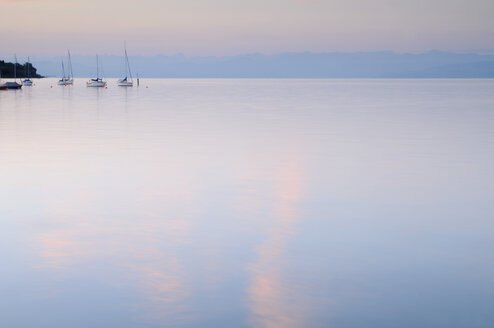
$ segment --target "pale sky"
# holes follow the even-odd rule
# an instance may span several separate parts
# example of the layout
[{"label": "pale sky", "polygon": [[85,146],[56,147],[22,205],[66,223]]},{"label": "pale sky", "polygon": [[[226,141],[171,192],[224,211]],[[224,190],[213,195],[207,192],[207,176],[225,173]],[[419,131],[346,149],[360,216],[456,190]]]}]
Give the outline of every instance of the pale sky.
[{"label": "pale sky", "polygon": [[132,55],[176,54],[181,53],[191,56],[200,55],[230,55],[256,52],[269,54],[290,51],[298,52],[363,51],[392,50],[398,52],[420,52],[434,49],[458,51],[494,48],[494,0],[271,0],[50,0],[0,0],[0,57],[16,53],[23,55],[58,55],[65,52],[68,47],[76,54],[120,54],[125,39]]}]

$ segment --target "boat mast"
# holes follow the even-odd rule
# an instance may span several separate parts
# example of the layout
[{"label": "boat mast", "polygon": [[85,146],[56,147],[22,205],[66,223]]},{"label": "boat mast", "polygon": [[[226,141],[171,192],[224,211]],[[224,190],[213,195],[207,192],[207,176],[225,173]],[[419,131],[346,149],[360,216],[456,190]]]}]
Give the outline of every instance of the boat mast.
[{"label": "boat mast", "polygon": [[97,77],[95,78],[99,79],[99,60],[98,55],[96,55],[97,67]]},{"label": "boat mast", "polygon": [[14,77],[15,81],[17,79],[16,74],[17,59],[16,54],[14,54],[15,59],[14,68]]},{"label": "boat mast", "polygon": [[128,74],[127,56],[126,46],[126,43],[124,40],[124,51],[125,57],[124,61],[125,71],[125,80],[127,80]]},{"label": "boat mast", "polygon": [[133,82],[132,72],[131,71],[130,64],[127,53],[126,49],[125,49],[126,65],[126,69],[127,67],[130,78],[131,82]]},{"label": "boat mast", "polygon": [[62,80],[65,80],[66,78],[64,64],[63,59],[61,59],[62,68],[63,74]]},{"label": "boat mast", "polygon": [[70,50],[68,50],[68,62],[69,66],[70,76],[69,78],[73,79],[74,75],[73,77],[73,72],[71,59]]},{"label": "boat mast", "polygon": [[27,77],[29,80],[30,76],[30,60],[28,56],[27,69]]}]

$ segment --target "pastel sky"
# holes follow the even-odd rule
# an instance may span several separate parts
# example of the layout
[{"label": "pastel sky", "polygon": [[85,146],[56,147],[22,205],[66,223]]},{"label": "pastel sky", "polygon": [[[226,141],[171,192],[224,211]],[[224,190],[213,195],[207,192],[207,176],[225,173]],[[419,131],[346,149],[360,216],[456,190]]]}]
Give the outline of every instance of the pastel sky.
[{"label": "pastel sky", "polygon": [[4,0],[0,0],[0,28],[2,32],[0,48],[0,55],[5,56],[15,52],[24,55],[53,55],[64,53],[67,48],[78,54],[91,54],[98,53],[119,54],[125,39],[132,54],[146,55],[183,53],[187,55],[228,55],[257,52],[264,53],[275,53],[289,51],[310,51],[314,52],[337,51],[364,51],[393,50],[399,52],[421,52],[433,49],[458,51],[494,48],[494,0],[242,0]]}]

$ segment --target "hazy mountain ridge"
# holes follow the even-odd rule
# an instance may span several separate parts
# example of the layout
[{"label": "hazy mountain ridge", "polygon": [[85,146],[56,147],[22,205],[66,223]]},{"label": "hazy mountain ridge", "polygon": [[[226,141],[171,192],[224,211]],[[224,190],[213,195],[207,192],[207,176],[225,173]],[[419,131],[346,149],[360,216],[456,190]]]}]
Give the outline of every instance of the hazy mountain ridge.
[{"label": "hazy mountain ridge", "polygon": [[[399,54],[388,51],[383,52],[333,53],[284,53],[272,55],[253,54],[219,57],[187,57],[181,54],[170,56],[160,55],[147,57],[143,56],[129,56],[134,76],[172,78],[494,78],[494,54],[470,54],[435,51],[419,54]],[[72,59],[75,77],[90,77],[96,74],[95,57],[74,55]],[[114,55],[101,55],[104,77],[122,77],[124,73],[123,57]],[[61,76],[60,58],[40,59],[32,60],[41,73],[47,76]]]}]

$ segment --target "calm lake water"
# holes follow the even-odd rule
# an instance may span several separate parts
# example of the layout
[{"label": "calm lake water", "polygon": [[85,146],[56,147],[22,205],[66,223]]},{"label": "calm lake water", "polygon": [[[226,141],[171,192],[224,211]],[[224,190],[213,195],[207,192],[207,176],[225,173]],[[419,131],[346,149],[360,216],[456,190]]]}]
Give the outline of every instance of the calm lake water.
[{"label": "calm lake water", "polygon": [[74,87],[59,87],[54,79],[45,79],[19,91],[0,91],[0,327],[341,327],[446,327],[494,327],[494,80],[142,80],[140,88],[118,88],[112,79],[107,90],[85,88],[85,79],[76,80]]}]

